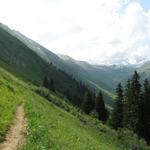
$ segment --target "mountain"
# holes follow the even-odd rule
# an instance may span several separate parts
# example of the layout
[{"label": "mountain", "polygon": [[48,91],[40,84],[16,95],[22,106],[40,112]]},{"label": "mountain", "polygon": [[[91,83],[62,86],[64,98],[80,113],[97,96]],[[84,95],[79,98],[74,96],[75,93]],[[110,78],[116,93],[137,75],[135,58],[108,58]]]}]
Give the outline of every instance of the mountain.
[{"label": "mountain", "polygon": [[[96,77],[99,78],[99,76],[109,80],[113,79],[114,84],[120,80],[125,80],[128,75],[132,72],[133,68],[128,68],[117,66],[103,66],[91,65],[85,62],[77,61],[67,56],[58,56],[45,49],[45,51],[38,46],[33,49],[34,45],[26,41],[27,43],[20,38],[17,32],[11,30],[5,26],[0,25],[0,101],[0,149],[2,149],[6,142],[9,149],[11,141],[11,146],[15,145],[17,150],[19,142],[19,149],[24,150],[40,150],[42,149],[47,150],[51,149],[56,150],[84,150],[82,149],[91,150],[95,149],[108,150],[122,150],[137,149],[148,150],[150,149],[146,144],[143,139],[139,139],[139,137],[132,132],[126,129],[120,129],[116,131],[104,124],[96,118],[94,111],[91,115],[87,115],[78,108],[73,106],[68,99],[64,96],[68,90],[72,96],[75,94],[79,94],[80,96],[84,96],[84,91],[87,88],[79,83],[64,71],[72,68],[70,72],[74,77],[77,73],[76,79],[80,80],[79,76],[87,85],[97,88],[101,88],[96,81]],[[56,92],[53,92],[41,86],[45,75],[53,79],[55,84]],[[13,145],[13,142],[6,138],[12,134],[12,129],[15,133],[17,128],[19,135],[24,135],[16,145],[16,137],[15,140],[15,144]],[[18,108],[22,107],[22,113],[18,113]],[[109,95],[108,91],[103,88],[103,92]],[[51,56],[58,63],[54,65],[54,60],[50,59]],[[66,69],[61,68],[60,61],[65,68]],[[21,120],[16,116],[20,115],[22,119]],[[10,136],[11,140],[15,136]],[[103,84],[101,80],[99,84]],[[26,128],[22,131],[22,127]],[[77,72],[74,71],[76,67]],[[113,77],[118,71],[117,75]],[[15,124],[18,125],[13,128]],[[24,126],[20,126],[21,123]]]},{"label": "mountain", "polygon": [[19,78],[29,83],[33,83],[36,85],[42,85],[44,77],[46,76],[54,80],[54,85],[56,90],[64,95],[69,95],[70,99],[73,99],[74,95],[77,93],[82,97],[84,96],[84,92],[83,92],[86,88],[82,86],[78,82],[63,71],[60,70],[50,62],[44,60],[36,53],[30,48],[20,40],[14,36],[14,32],[5,26],[4,25],[0,25],[0,66],[12,73]]},{"label": "mountain", "polygon": [[103,65],[92,65],[86,62],[82,61],[77,61],[68,56],[64,55],[57,55],[52,52],[39,44],[36,42],[26,37],[19,32],[14,30],[10,30],[8,27],[4,26],[3,28],[12,35],[14,36],[24,43],[25,45],[33,51],[39,56],[47,63],[51,63],[61,70],[72,76],[74,78],[80,82],[84,83],[87,86],[95,91],[97,91],[101,90],[103,93],[107,104],[113,106],[113,101],[111,100],[115,97],[114,92],[116,87],[118,83],[126,79],[130,76],[134,69],[134,67],[132,66],[123,66],[119,67],[115,65],[107,66]]},{"label": "mountain", "polygon": [[150,61],[149,61],[145,63],[139,67],[137,69],[142,78],[142,79],[146,79],[146,78],[150,80]]},{"label": "mountain", "polygon": [[101,65],[93,65],[86,63],[88,62],[81,61],[77,61],[67,56],[61,55],[58,56],[64,61],[64,63],[69,68],[68,72],[67,70],[65,70],[69,73],[76,76],[78,80],[79,79],[83,79],[82,80],[85,84],[98,91],[99,90],[103,91],[103,92],[107,99],[108,98],[114,98],[115,89],[118,83],[126,80],[133,72],[135,68],[134,66],[123,66],[113,65],[109,66]]},{"label": "mountain", "polygon": [[[54,70],[50,72],[51,68],[46,70],[51,73],[46,73],[43,69],[45,65],[50,66],[56,71],[56,70],[60,72],[64,75],[65,73],[65,77],[68,74],[80,82],[84,83],[86,85],[95,90],[101,89],[104,93],[104,95],[106,98],[106,102],[107,104],[112,106],[113,102],[112,101],[113,94],[105,89],[104,89],[95,83],[91,80],[92,76],[90,72],[91,72],[93,67],[87,63],[85,62],[80,62],[76,61],[71,58],[67,61],[61,58],[57,55],[53,53],[39,44],[30,39],[26,37],[20,33],[14,30],[9,29],[8,27],[2,24],[1,25],[1,30],[5,31],[5,34],[9,35],[9,37],[2,37],[1,41],[3,42],[6,41],[5,46],[9,41],[5,39],[10,38],[16,39],[14,40],[18,42],[14,45],[10,45],[11,49],[7,50],[10,55],[6,56],[5,57],[6,50],[3,56],[1,56],[2,59],[12,57],[16,57],[18,58],[14,58],[15,66],[16,64],[15,68],[15,70],[11,70],[12,66],[11,68],[10,66],[5,64],[5,68],[6,66],[17,75],[18,75],[25,78],[23,79],[31,80],[35,83],[41,84],[44,75],[48,75],[53,78],[55,78],[59,75],[55,76]],[[57,84],[58,86],[61,82],[61,85],[57,87],[61,89],[58,90],[64,93],[68,92],[72,88],[67,89],[62,87],[62,86],[65,82],[67,87],[68,82],[66,78],[65,80],[61,77],[55,80],[59,82]],[[23,50],[23,47],[18,47],[20,48],[14,47],[19,43],[20,43],[27,48]],[[32,64],[33,68],[29,69],[28,67],[25,67],[27,64],[25,63]],[[20,53],[22,54],[22,59],[19,55],[19,51],[24,51]],[[27,58],[31,60],[25,60],[28,62],[21,62],[24,61],[24,57],[25,59]],[[33,57],[37,57],[35,58],[40,60],[38,60],[34,61]],[[39,73],[37,69],[41,68]],[[22,61],[17,63],[16,63],[17,61]],[[16,66],[18,66],[21,68],[17,68]],[[27,75],[26,72],[30,72]],[[22,67],[24,64],[24,69]],[[73,87],[69,85],[68,87]],[[63,79],[63,80],[60,81],[60,79]],[[43,66],[41,66],[42,64],[43,62]],[[1,53],[3,53],[2,50]],[[34,76],[34,78],[31,77]],[[35,81],[32,80],[35,79]],[[9,53],[12,52],[14,53]],[[5,61],[4,59],[3,62]]]},{"label": "mountain", "polygon": [[118,83],[126,81],[133,73],[135,69],[137,69],[141,72],[139,68],[141,66],[125,65],[112,65],[108,66],[104,65],[92,65],[86,62],[82,61],[78,61],[68,56],[64,55],[57,55],[52,52],[39,44],[36,42],[26,37],[19,32],[14,30],[10,30],[7,26],[1,25],[3,29],[23,43],[31,50],[35,53],[41,58],[44,63],[52,64],[58,69],[68,74],[80,82],[84,83],[84,84],[90,88],[95,91],[99,91],[100,90],[102,91],[105,98],[106,103],[111,106],[113,105],[113,101],[112,100],[115,96],[115,89]]}]

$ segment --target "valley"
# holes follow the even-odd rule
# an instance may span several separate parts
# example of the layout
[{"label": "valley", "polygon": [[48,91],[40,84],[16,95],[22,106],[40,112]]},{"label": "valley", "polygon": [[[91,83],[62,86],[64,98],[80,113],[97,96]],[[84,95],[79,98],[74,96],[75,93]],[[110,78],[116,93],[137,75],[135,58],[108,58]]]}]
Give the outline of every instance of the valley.
[{"label": "valley", "polygon": [[[57,149],[62,150],[66,149],[67,150],[73,149],[74,150],[81,150],[86,149],[91,150],[95,149],[108,150],[127,150],[135,146],[133,142],[141,142],[138,144],[142,145],[145,144],[141,141],[138,141],[138,138],[130,133],[130,140],[128,140],[129,136],[124,133],[117,133],[109,127],[103,124],[96,119],[82,113],[77,109],[63,100],[62,98],[50,92],[52,102],[49,101],[35,93],[35,92],[32,90],[38,88],[33,85],[29,85],[24,82],[19,80],[15,77],[2,69],[0,69],[0,84],[1,82],[0,91],[1,96],[0,103],[0,108],[3,113],[2,117],[0,119],[0,136],[1,141],[5,141],[5,135],[9,127],[12,122],[15,115],[14,115],[20,103],[24,103],[24,108],[27,121],[27,127],[28,133],[26,139],[26,144],[22,146],[22,150],[29,150],[33,149],[38,150],[44,149],[46,150],[50,149],[57,150]],[[122,135],[124,140],[117,138]],[[146,150],[150,148],[145,146]],[[57,105],[55,104],[57,100]]]},{"label": "valley", "polygon": [[[144,140],[139,138],[136,134],[129,130],[125,129],[114,130],[110,125],[112,112],[116,96],[115,89],[119,82],[125,83],[131,76],[136,69],[144,81],[145,78],[150,78],[149,67],[149,61],[138,67],[132,66],[122,66],[112,65],[108,66],[102,65],[94,65],[86,62],[74,60],[73,58],[65,55],[57,55],[18,32],[13,30],[2,24],[0,24],[0,142],[9,145],[14,140],[9,141],[7,137],[16,116],[16,113],[21,106],[22,108],[19,114],[25,114],[21,118],[26,120],[25,123],[26,129],[24,138],[25,138],[19,147],[22,150],[71,150],[129,150],[131,149],[146,150],[150,149]],[[101,97],[102,94],[104,97],[104,108],[106,104],[107,121],[98,120],[98,112],[96,106],[97,99],[103,100],[103,96]],[[88,114],[86,113],[84,108],[88,107],[93,105]],[[97,96],[100,90],[102,92],[99,97]],[[44,85],[44,78],[48,81]],[[23,140],[18,138],[17,142]],[[89,102],[92,100],[94,104]],[[1,145],[6,150],[5,146]],[[10,139],[14,137],[13,134]],[[14,150],[18,150],[15,147]]]}]

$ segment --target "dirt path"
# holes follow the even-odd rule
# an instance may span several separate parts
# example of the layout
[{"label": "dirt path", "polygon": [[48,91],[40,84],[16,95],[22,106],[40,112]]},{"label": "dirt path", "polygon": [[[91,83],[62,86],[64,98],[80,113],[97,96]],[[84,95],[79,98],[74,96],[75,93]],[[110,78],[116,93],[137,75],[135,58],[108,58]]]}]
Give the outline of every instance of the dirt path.
[{"label": "dirt path", "polygon": [[25,142],[27,130],[26,129],[26,121],[24,117],[24,112],[23,105],[22,105],[20,106],[19,106],[16,113],[16,117],[13,124],[12,125],[6,136],[6,140],[2,143],[0,145],[0,150],[18,150]]}]

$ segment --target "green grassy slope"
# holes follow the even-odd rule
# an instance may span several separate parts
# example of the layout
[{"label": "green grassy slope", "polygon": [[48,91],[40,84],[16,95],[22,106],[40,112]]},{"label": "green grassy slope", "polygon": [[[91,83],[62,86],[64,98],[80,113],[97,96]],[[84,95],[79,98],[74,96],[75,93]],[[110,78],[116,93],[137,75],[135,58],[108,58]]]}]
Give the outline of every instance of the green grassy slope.
[{"label": "green grassy slope", "polygon": [[20,86],[16,79],[12,76],[4,71],[4,70],[0,68],[0,141],[3,141],[4,137],[4,136],[12,121],[14,116],[14,114],[18,105],[23,101],[22,96],[20,90],[17,89],[21,87]]},{"label": "green grassy slope", "polygon": [[[37,87],[30,85],[30,86],[23,82],[17,79],[13,76],[2,69],[0,69],[0,93],[1,97],[0,102],[0,136],[2,140],[13,119],[15,110],[20,103],[24,102],[26,118],[27,118],[28,128],[27,142],[23,149],[24,150],[60,150],[107,150],[127,150],[132,149],[135,143],[139,143],[139,144],[144,142],[140,142],[136,139],[129,135],[131,142],[124,143],[125,140],[118,140],[123,138],[121,134],[120,135],[116,132],[108,127],[100,123],[98,120],[84,114],[79,111],[60,97],[50,92],[49,95],[50,102],[44,98],[40,96],[33,91],[37,89]],[[143,150],[150,149],[144,146]]]},{"label": "green grassy slope", "polygon": [[47,150],[51,149],[56,150],[89,150],[99,150],[97,149],[106,150],[118,150],[120,149],[117,143],[118,142],[113,142],[114,138],[114,135],[112,135],[110,140],[109,138],[105,132],[97,132],[97,130],[96,129],[89,126],[85,123],[81,122],[78,118],[63,110],[58,108],[46,101],[42,98],[37,96],[35,94],[31,100],[30,95],[28,95],[30,99],[30,101],[26,101],[26,103],[25,107],[29,125],[30,132],[28,140],[26,145],[24,149],[29,150],[32,146],[32,149],[39,149],[39,150],[43,149]]}]

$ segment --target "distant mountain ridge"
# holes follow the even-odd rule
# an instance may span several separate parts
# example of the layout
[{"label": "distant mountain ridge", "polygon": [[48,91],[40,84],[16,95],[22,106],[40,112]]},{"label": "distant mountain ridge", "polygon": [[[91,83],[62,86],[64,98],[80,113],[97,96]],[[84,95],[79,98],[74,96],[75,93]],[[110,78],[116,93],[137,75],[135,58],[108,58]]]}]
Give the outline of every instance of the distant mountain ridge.
[{"label": "distant mountain ridge", "polygon": [[36,85],[41,86],[43,85],[43,81],[46,76],[51,80],[53,79],[54,85],[55,90],[60,94],[63,96],[69,97],[69,100],[73,100],[74,96],[77,92],[81,97],[82,100],[83,98],[85,93],[84,93],[86,89],[85,85],[84,87],[78,82],[66,73],[55,66],[50,62],[46,61],[40,56],[32,49],[26,44],[19,39],[19,37],[17,38],[15,34],[15,31],[11,30],[7,27],[3,25],[0,25],[0,66],[17,77],[21,79],[30,84],[30,83],[34,83]]},{"label": "distant mountain ridge", "polygon": [[70,57],[71,56],[61,55],[57,55],[52,52],[39,44],[36,42],[26,37],[19,32],[14,30],[9,29],[8,27],[2,24],[0,26],[10,34],[26,45],[29,49],[36,53],[38,56],[42,58],[45,63],[51,63],[57,67],[55,68],[57,68],[65,72],[70,75],[77,80],[82,82],[89,87],[94,90],[97,91],[101,90],[104,94],[106,101],[109,105],[113,105],[112,98],[116,97],[115,96],[114,94],[116,86],[120,82],[122,82],[128,79],[134,71],[136,69],[142,75],[143,79],[150,76],[150,71],[148,71],[150,67],[150,65],[148,62],[143,64],[137,65],[112,65],[108,66],[104,65],[92,65],[86,62],[82,61],[77,61]]},{"label": "distant mountain ridge", "polygon": [[[115,70],[111,67],[101,66],[91,65],[86,62],[81,61],[77,61],[67,56],[63,56],[57,55],[45,48],[36,42],[26,37],[17,31],[13,30],[10,30],[8,27],[4,26],[3,27],[4,29],[13,36],[15,37],[26,45],[31,50],[32,50],[45,61],[45,62],[54,64],[55,66],[61,70],[65,71],[66,73],[70,75],[77,80],[82,82],[86,85],[94,90],[98,91],[101,90],[104,94],[106,101],[109,105],[112,105],[113,104],[112,100],[114,97],[114,90],[118,82],[119,81],[123,80],[117,77],[117,83],[116,80],[116,75],[113,75],[114,76],[112,79],[112,73],[113,69],[115,72],[113,72],[114,73],[116,73],[116,71],[118,71],[120,72],[120,69],[116,70],[116,68]],[[124,75],[128,74],[128,69],[127,69],[123,72],[123,76]]]},{"label": "distant mountain ridge", "polygon": [[[27,46],[26,49],[28,49],[29,53],[27,55],[30,53],[31,53],[35,55],[35,53],[38,57],[43,58],[39,61],[37,61],[38,64],[38,62],[43,61],[43,63],[47,64],[51,64],[51,63],[56,66],[57,69],[64,71],[80,82],[80,81],[87,85],[93,89],[98,89],[94,82],[88,79],[88,77],[92,76],[84,69],[86,68],[81,67],[81,63],[79,66],[79,62],[76,61],[72,59],[72,61],[67,62],[63,60],[58,56],[42,46],[41,45],[26,37],[20,33],[14,30],[9,29],[7,26],[1,24],[0,26],[2,31],[3,28],[3,32],[6,31],[9,35],[10,33],[9,37],[7,38],[10,38],[10,34],[12,37],[11,38],[16,41],[15,37],[16,38],[18,39],[17,43],[19,44],[19,41],[23,43]],[[101,90],[105,92],[104,94],[108,97],[108,99],[106,98],[106,102],[110,105],[112,105],[112,98],[113,94],[106,90],[101,87]],[[12,46],[10,45],[11,47],[9,51],[14,53],[15,57],[18,56],[17,59],[19,59],[19,53],[21,50],[19,51],[20,48],[15,49],[14,45]],[[43,66],[41,70],[41,72],[38,76],[38,73],[36,77],[38,81],[41,82],[41,77],[40,77],[43,71],[42,70],[42,69],[46,67]],[[32,75],[32,73],[35,74],[31,71],[37,68],[41,66],[35,66],[37,64],[35,64],[36,62],[34,62],[34,67],[30,72]],[[87,65],[87,63],[84,63],[85,66],[88,66],[88,70],[93,67],[91,65]],[[22,75],[24,76],[23,72],[24,70],[21,71],[21,67],[19,70]],[[5,38],[3,37],[2,41],[6,40],[6,36]],[[6,58],[6,56],[2,56],[1,59]],[[28,56],[24,58],[28,59],[27,58],[27,57],[31,58],[30,56]],[[25,60],[22,58],[23,59],[18,61],[20,61]],[[31,77],[34,79],[35,79],[35,77]],[[62,81],[60,82],[66,82],[64,81],[66,80]],[[11,49],[14,48],[14,50]],[[15,55],[16,52],[17,55]],[[61,87],[62,86],[58,87],[61,88]],[[63,90],[65,90],[64,87]],[[24,52],[27,50],[23,51]],[[33,61],[35,60],[30,60]],[[38,71],[33,71],[36,72]],[[26,77],[28,78],[27,75]],[[0,55],[2,55],[1,53]],[[26,64],[25,62],[24,64]],[[27,67],[26,69],[28,69]],[[52,72],[52,68],[51,71]],[[54,73],[50,73],[52,74]],[[8,41],[9,43],[9,40]]]}]

